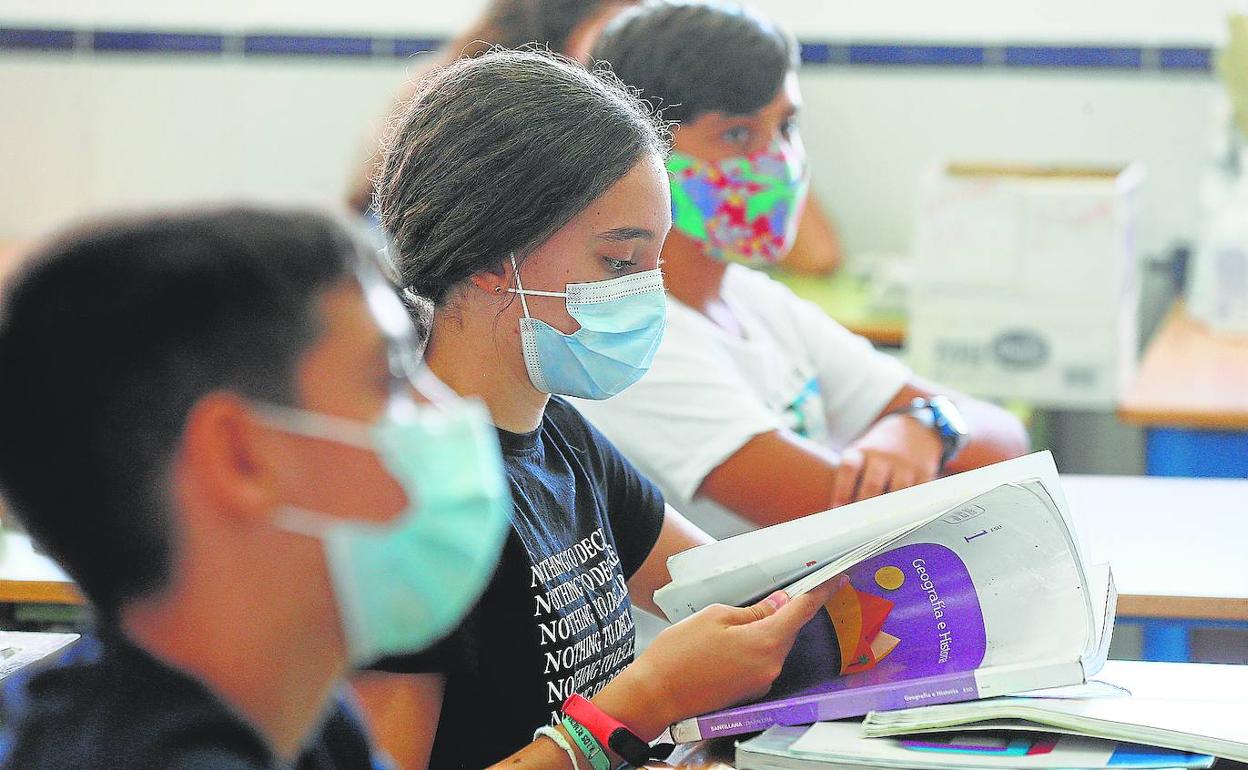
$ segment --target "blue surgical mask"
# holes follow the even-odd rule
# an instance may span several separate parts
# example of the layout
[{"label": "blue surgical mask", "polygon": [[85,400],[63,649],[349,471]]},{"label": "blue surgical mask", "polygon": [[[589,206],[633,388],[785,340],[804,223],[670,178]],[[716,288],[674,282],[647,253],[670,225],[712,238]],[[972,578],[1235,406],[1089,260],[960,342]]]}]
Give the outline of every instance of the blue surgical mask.
[{"label": "blue surgical mask", "polygon": [[[567,284],[564,292],[524,290],[513,253],[511,259],[517,287],[508,291],[520,295],[524,316],[519,323],[525,363],[530,380],[539,391],[597,400],[609,398],[638,381],[649,369],[662,339],[666,317],[666,304],[661,271],[657,269],[640,272],[614,279],[592,282]],[[575,333],[565,334],[530,315],[525,295],[564,297],[567,311],[581,326]]]},{"label": "blue surgical mask", "polygon": [[284,407],[263,406],[267,421],[288,432],[374,450],[408,495],[409,504],[396,520],[380,525],[298,508],[282,509],[276,526],[322,540],[350,660],[360,666],[387,656],[423,650],[453,630],[487,587],[509,530],[511,501],[496,434],[485,408],[477,402],[459,400],[440,407],[417,407],[409,402],[392,408],[373,426],[333,416]]}]

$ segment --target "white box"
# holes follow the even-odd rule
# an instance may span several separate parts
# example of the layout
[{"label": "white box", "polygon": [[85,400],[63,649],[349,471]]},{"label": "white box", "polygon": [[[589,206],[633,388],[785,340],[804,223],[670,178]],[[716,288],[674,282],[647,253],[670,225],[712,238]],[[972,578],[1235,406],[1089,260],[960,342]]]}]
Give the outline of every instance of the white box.
[{"label": "white box", "polygon": [[1041,407],[1112,409],[1133,375],[1138,346],[1139,267],[1135,247],[1138,193],[1145,173],[1139,164],[1104,169],[1032,167],[941,162],[926,169],[922,177],[914,280],[909,296],[908,361],[918,374],[979,396],[1002,399],[1019,398]]},{"label": "white box", "polygon": [[1021,305],[1007,299],[982,299],[969,302],[957,299],[932,298],[912,303],[907,340],[908,363],[922,376],[982,398],[1019,399],[1038,407],[1101,410],[1115,408],[1122,393],[1134,378],[1138,337],[1136,303],[1122,302],[1116,312],[1106,312],[1102,307],[1054,304],[1047,308]]}]

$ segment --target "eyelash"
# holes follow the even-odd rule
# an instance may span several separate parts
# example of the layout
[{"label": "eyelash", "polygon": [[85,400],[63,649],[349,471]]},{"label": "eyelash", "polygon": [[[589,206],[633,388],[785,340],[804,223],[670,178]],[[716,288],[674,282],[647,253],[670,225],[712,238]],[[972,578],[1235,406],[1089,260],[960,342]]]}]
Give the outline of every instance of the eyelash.
[{"label": "eyelash", "polygon": [[607,257],[603,257],[609,269],[614,272],[621,272],[628,267],[635,266],[637,262],[630,260],[625,260]]}]

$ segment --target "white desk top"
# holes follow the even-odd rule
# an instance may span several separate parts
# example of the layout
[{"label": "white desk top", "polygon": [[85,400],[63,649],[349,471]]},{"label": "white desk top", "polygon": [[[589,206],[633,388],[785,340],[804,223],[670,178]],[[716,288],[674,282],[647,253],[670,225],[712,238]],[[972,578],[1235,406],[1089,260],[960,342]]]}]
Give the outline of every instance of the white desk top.
[{"label": "white desk top", "polygon": [[1244,569],[1244,553],[1248,551],[1248,480],[1062,475],[1062,485],[1091,562],[1110,562],[1120,594],[1119,615],[1248,621],[1248,570]]},{"label": "white desk top", "polygon": [[44,603],[77,604],[83,602],[71,579],[48,557],[36,551],[27,535],[10,530],[0,531],[0,602],[13,603]]}]

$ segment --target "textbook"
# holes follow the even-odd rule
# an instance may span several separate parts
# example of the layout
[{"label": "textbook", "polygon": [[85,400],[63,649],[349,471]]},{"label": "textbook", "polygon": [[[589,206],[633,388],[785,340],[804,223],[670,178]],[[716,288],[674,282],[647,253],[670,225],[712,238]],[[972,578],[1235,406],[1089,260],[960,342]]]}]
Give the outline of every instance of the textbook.
[{"label": "textbook", "polygon": [[715,602],[744,606],[782,588],[795,597],[831,579],[838,585],[827,605],[802,631],[776,683],[761,701],[681,721],[671,727],[674,741],[683,742],[863,715],[871,711],[971,700],[1042,688],[1082,683],[1105,662],[1117,598],[1108,567],[1092,568],[1085,564],[1050,453],[1043,452],[937,480],[693,549],[668,560],[672,582],[655,593],[655,600],[674,623]]},{"label": "textbook", "polygon": [[1216,762],[1214,756],[1078,736],[978,732],[898,738],[861,738],[859,721],[822,722],[810,727],[772,727],[760,736],[736,745],[736,767],[740,770],[960,770],[977,768],[999,770],[1043,770],[1113,768],[1209,768]]},{"label": "textbook", "polygon": [[949,732],[965,733],[978,730],[1069,734],[1141,743],[1183,751],[1203,753],[1248,763],[1248,667],[1232,665],[1158,663],[1113,661],[1105,670],[1109,681],[1123,688],[1129,695],[1086,698],[996,698],[969,704],[942,705],[902,711],[870,713],[862,723],[863,736],[891,736],[905,733],[909,738]]}]

